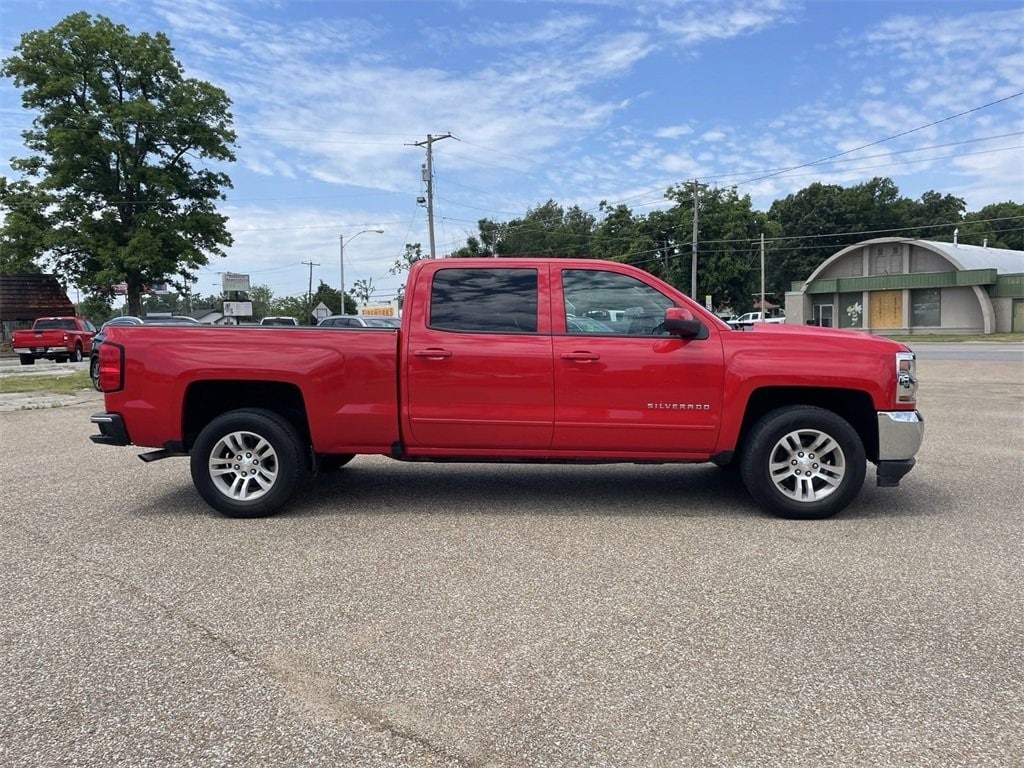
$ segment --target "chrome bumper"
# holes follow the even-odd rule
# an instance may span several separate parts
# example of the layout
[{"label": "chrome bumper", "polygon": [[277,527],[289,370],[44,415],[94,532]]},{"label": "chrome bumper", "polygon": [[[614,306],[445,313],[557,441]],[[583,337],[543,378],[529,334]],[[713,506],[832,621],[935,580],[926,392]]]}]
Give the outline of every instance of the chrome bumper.
[{"label": "chrome bumper", "polygon": [[914,457],[922,444],[924,429],[923,417],[916,411],[885,411],[877,413],[879,443],[878,448],[878,461],[897,460],[906,460]]},{"label": "chrome bumper", "polygon": [[915,456],[922,443],[924,428],[923,417],[916,411],[878,412],[879,455],[876,464],[876,484],[880,487],[895,487],[899,485],[901,478],[911,471],[916,462]]}]

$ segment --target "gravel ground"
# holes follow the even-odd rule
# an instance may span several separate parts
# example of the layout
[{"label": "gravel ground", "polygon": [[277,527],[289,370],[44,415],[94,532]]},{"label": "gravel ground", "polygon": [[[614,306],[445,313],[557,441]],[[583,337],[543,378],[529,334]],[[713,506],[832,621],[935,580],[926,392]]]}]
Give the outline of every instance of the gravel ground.
[{"label": "gravel ground", "polygon": [[309,486],[284,515],[238,522],[218,517],[193,492],[184,460],[142,464],[132,450],[93,446],[88,415],[102,406],[98,395],[83,392],[69,407],[0,413],[0,523],[4,589],[0,612],[0,764],[7,766],[495,766],[1007,766],[1024,764],[1024,522],[1024,369],[1016,363],[924,363],[920,365],[927,433],[918,466],[897,489],[875,489],[872,470],[858,502],[834,520],[804,523],[768,518],[754,507],[732,473],[711,467],[407,465],[367,456]]}]

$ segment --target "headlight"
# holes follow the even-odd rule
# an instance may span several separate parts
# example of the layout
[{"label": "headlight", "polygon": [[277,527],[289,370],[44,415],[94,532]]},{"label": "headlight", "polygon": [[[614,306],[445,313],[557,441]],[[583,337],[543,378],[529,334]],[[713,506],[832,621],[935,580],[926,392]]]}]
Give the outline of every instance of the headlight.
[{"label": "headlight", "polygon": [[916,403],[916,395],[918,384],[916,368],[916,354],[909,352],[896,352],[896,375],[897,379],[896,398],[896,403]]}]

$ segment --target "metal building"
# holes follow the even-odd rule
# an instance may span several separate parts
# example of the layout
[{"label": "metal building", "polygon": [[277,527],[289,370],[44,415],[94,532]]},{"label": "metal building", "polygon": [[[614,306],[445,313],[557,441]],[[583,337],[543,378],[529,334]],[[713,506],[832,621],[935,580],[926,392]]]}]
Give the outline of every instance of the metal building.
[{"label": "metal building", "polygon": [[1024,332],[1024,251],[942,242],[890,237],[867,240],[843,249],[822,263],[805,282],[795,284],[786,297],[786,322],[844,328],[854,328],[894,334]]}]

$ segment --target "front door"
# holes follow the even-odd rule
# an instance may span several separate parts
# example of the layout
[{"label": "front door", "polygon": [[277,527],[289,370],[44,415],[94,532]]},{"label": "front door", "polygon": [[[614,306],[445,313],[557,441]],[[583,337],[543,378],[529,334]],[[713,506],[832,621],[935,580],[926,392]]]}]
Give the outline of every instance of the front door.
[{"label": "front door", "polygon": [[[718,333],[712,332],[708,338],[688,340],[665,334],[660,328],[665,308],[677,302],[632,275],[597,268],[555,270],[561,277],[564,331],[555,325],[553,338],[555,395],[555,426],[552,448],[580,453],[599,449],[602,453],[679,455],[710,450],[715,446],[721,421],[723,374],[723,356]],[[619,321],[596,319],[620,317]]]},{"label": "front door", "polygon": [[468,451],[545,450],[550,446],[553,425],[552,354],[548,312],[539,307],[538,295],[547,295],[547,271],[534,268],[475,268],[443,267],[431,274],[429,305],[417,309],[407,338],[405,391],[411,447],[431,449],[460,448]]},{"label": "front door", "polygon": [[891,290],[889,291],[876,291],[870,293],[870,327],[886,329],[903,327],[903,290]]}]

